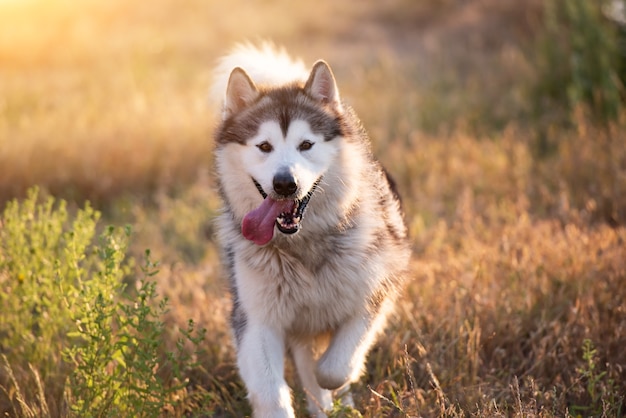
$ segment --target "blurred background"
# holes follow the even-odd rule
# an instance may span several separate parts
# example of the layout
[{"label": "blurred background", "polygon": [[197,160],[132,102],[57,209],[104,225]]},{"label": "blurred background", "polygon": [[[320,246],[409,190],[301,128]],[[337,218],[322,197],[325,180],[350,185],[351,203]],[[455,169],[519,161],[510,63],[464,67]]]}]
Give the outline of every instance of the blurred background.
[{"label": "blurred background", "polygon": [[[623,118],[624,87],[624,14],[622,1],[602,2],[451,0],[413,1],[318,2],[315,6],[278,1],[258,2],[237,0],[231,4],[192,0],[183,5],[165,0],[153,2],[125,1],[1,0],[0,5],[0,168],[0,200],[24,195],[26,188],[36,184],[53,194],[76,200],[86,199],[107,205],[120,196],[152,195],[155,191],[177,192],[210,170],[211,134],[216,112],[207,101],[211,70],[217,59],[237,42],[271,40],[311,63],[321,57],[332,63],[345,99],[354,106],[371,132],[379,158],[392,160],[390,147],[411,147],[427,138],[467,134],[478,140],[492,140],[512,130],[534,159],[553,158],[568,135],[565,129],[589,123],[600,127],[602,137]],[[593,192],[600,215],[618,223],[623,183],[623,155],[617,155],[624,145],[617,132],[595,142],[609,141],[597,151],[612,149],[612,162],[598,155],[588,157],[601,167],[601,179],[567,178],[551,192],[565,191],[583,207],[587,196],[577,196],[573,183]]]},{"label": "blurred background", "polygon": [[[139,257],[147,247],[160,262],[159,293],[169,297],[172,305],[166,322],[176,327],[192,317],[209,330],[204,372],[189,377],[214,396],[209,410],[243,414],[246,409],[230,351],[222,344],[228,333],[224,318],[229,305],[214,243],[212,219],[219,209],[212,169],[212,135],[219,107],[208,98],[212,66],[237,42],[271,40],[311,65],[321,57],[331,64],[344,100],[354,107],[371,136],[374,151],[396,178],[405,202],[415,255],[411,283],[392,332],[377,349],[403,355],[376,357],[369,366],[368,384],[382,394],[399,393],[401,410],[417,414],[514,413],[541,415],[543,411],[593,411],[621,413],[626,385],[626,285],[626,89],[626,20],[623,0],[390,0],[297,2],[284,0],[151,0],[0,0],[0,207],[38,185],[41,194],[65,199],[73,209],[88,201],[103,214],[104,224],[133,225],[132,255]],[[586,338],[597,346],[595,361],[604,374],[580,374]],[[365,389],[356,396],[370,416],[380,416],[381,401]],[[411,373],[393,374],[398,367]]]}]

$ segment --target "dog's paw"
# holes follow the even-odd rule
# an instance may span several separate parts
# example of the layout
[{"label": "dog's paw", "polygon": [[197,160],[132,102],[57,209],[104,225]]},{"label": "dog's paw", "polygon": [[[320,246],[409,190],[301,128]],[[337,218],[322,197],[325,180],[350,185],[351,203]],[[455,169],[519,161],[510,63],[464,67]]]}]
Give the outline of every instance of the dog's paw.
[{"label": "dog's paw", "polygon": [[253,414],[253,418],[296,418],[291,403],[291,398],[289,388],[285,385],[280,385],[282,386],[275,389],[277,390],[268,390],[259,393],[250,391],[249,396],[250,403],[252,404]]},{"label": "dog's paw", "polygon": [[343,386],[348,383],[353,370],[348,363],[341,364],[341,362],[337,362],[327,353],[321,357],[317,364],[316,370],[315,372],[317,381],[320,387],[331,390],[335,390]]}]

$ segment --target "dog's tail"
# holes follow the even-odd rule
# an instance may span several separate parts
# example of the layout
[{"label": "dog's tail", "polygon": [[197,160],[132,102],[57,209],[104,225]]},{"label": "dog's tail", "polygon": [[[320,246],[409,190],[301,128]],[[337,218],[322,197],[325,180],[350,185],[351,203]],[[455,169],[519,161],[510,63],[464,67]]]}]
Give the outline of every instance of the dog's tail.
[{"label": "dog's tail", "polygon": [[245,70],[256,85],[263,86],[279,86],[295,81],[306,81],[309,74],[305,66],[301,60],[296,60],[289,56],[284,49],[278,48],[270,42],[264,42],[257,46],[249,42],[236,45],[230,53],[220,59],[213,73],[213,82],[210,93],[210,100],[222,105],[224,99],[230,74],[234,68],[239,67]]}]

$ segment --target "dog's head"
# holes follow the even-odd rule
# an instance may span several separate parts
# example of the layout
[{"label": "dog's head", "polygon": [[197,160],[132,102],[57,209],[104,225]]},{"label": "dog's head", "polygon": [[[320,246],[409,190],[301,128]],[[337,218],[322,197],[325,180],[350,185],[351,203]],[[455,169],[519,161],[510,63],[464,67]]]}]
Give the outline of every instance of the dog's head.
[{"label": "dog's head", "polygon": [[336,83],[330,67],[323,61],[318,61],[313,68],[305,84],[294,83],[276,87],[257,86],[244,69],[237,67],[230,73],[223,110],[223,120],[216,137],[218,157],[216,163],[220,172],[220,185],[222,192],[232,205],[241,205],[242,228],[243,236],[261,246],[272,239],[275,225],[283,234],[293,234],[300,230],[307,205],[314,198],[318,185],[333,162],[338,151],[337,138],[344,134],[341,115],[343,111]]}]

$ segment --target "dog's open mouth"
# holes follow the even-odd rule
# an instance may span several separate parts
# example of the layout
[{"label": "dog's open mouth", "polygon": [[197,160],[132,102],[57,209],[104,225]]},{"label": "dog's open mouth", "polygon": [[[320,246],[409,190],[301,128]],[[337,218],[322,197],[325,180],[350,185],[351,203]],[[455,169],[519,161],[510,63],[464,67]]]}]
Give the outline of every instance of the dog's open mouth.
[{"label": "dog's open mouth", "polygon": [[284,199],[276,200],[266,194],[260,185],[253,179],[255,185],[264,199],[263,203],[257,208],[248,213],[244,218],[242,224],[242,233],[246,239],[253,241],[256,245],[263,245],[267,243],[272,239],[274,231],[274,225],[276,225],[279,231],[284,234],[293,234],[299,231],[304,214],[306,208],[312,195],[316,188],[319,181],[315,183],[307,195],[300,199]]}]

